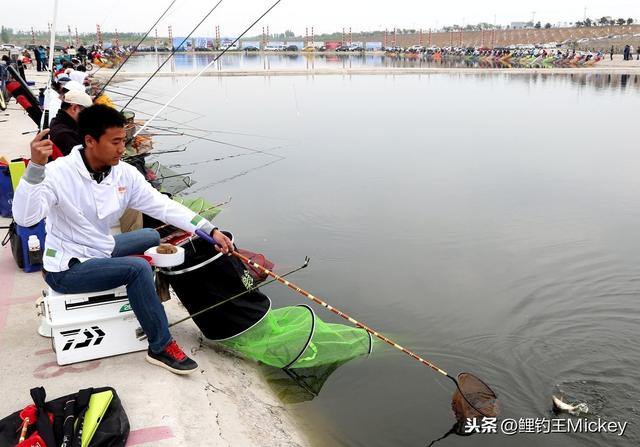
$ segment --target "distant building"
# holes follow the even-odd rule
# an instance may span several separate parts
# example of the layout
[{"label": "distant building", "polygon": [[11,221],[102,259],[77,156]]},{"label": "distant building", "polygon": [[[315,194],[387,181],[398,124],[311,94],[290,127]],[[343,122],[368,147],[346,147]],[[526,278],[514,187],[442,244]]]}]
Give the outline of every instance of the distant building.
[{"label": "distant building", "polygon": [[177,51],[191,51],[193,47],[193,40],[191,39],[187,39],[186,42],[184,37],[174,37],[173,40],[172,44],[173,48]]},{"label": "distant building", "polygon": [[523,29],[527,27],[528,26],[528,22],[511,22],[510,27],[512,29]]},{"label": "distant building", "polygon": [[197,37],[193,39],[193,44],[195,49],[205,49],[205,50],[212,47],[212,40],[207,38],[201,37]]}]

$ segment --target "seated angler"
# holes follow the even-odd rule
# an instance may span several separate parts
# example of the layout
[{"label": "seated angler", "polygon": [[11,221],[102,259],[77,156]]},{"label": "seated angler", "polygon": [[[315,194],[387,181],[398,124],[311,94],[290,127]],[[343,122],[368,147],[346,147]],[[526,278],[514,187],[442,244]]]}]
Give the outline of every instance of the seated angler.
[{"label": "seated angler", "polygon": [[62,101],[60,108],[50,124],[50,132],[49,136],[52,142],[59,148],[63,155],[69,155],[73,147],[83,144],[78,131],[78,118],[81,111],[92,105],[92,101],[89,95],[84,92],[75,90],[65,92]]},{"label": "seated angler", "polygon": [[156,292],[151,266],[144,259],[128,255],[143,253],[146,249],[159,244],[159,234],[150,228],[112,236],[109,231],[127,208],[138,210],[166,223],[191,232],[198,228],[211,234],[223,253],[233,249],[231,241],[207,220],[155,190],[133,166],[119,161],[125,149],[125,121],[121,113],[107,106],[95,105],[80,112],[78,124],[82,145],[74,147],[69,156],[59,158],[47,165],[47,160],[52,151],[52,141],[43,139],[48,130],[38,134],[31,144],[31,161],[15,192],[13,204],[13,216],[19,225],[32,226],[45,217],[47,234],[44,255],[44,277],[48,285],[57,292],[66,294],[85,293],[112,289],[126,284],[130,304],[149,342],[146,360],[178,374],[186,374],[197,370],[197,364],[184,353],[170,335],[166,313]]}]

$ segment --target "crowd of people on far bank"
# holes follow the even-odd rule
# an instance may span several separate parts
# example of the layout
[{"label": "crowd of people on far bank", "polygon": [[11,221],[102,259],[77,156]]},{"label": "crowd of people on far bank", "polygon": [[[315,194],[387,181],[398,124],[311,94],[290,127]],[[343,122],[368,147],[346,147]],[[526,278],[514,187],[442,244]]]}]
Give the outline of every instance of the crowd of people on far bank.
[{"label": "crowd of people on far bank", "polygon": [[[94,63],[98,63],[121,56],[128,51],[124,48],[103,48],[99,45],[92,45],[89,49],[81,44],[77,49],[73,46],[65,47],[61,52],[62,58],[73,61],[75,65],[85,65],[87,61]],[[51,49],[47,46],[40,45],[29,50],[29,49],[22,50],[19,60],[26,66],[30,66],[34,60],[37,72],[48,71],[48,60]]]}]

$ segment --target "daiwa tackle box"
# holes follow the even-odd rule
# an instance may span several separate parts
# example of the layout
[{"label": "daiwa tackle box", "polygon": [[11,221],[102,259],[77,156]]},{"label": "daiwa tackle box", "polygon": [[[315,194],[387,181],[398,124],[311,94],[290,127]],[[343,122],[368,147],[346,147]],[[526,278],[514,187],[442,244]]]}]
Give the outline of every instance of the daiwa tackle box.
[{"label": "daiwa tackle box", "polygon": [[[136,331],[140,325],[129,303],[125,286],[105,291],[80,294],[60,294],[49,288],[43,300],[41,312],[45,327],[49,326],[58,365],[63,365],[132,352],[146,350],[149,342],[136,338]],[[46,332],[46,329],[38,332]]]}]

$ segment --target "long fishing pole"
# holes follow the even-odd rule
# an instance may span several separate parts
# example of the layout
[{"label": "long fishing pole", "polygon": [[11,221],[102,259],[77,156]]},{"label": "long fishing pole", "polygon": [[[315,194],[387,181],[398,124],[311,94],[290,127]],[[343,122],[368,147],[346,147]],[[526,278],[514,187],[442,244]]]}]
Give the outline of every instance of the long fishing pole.
[{"label": "long fishing pole", "polygon": [[[119,91],[105,88],[104,91],[112,93],[123,96],[124,98],[113,99],[114,103],[116,101],[128,100],[128,98],[132,98],[134,96],[129,94],[123,93]],[[191,113],[200,117],[206,116],[204,114],[175,106],[171,106],[171,109],[178,111],[182,111],[184,112]],[[162,102],[146,98],[138,97],[136,100],[158,105],[163,105]],[[145,111],[141,113],[146,113]]]},{"label": "long fishing pole", "polygon": [[[54,11],[52,24],[50,34],[49,52],[48,69],[49,70],[47,83],[46,90],[46,94],[50,99],[51,93],[51,86],[54,74],[53,71],[53,67],[55,48],[56,25],[57,23],[58,0],[54,0]],[[40,121],[39,128],[41,132],[44,128],[45,114],[43,110]]]},{"label": "long fishing pole", "polygon": [[266,151],[253,148],[246,146],[240,145],[210,138],[179,131],[174,131],[167,128],[159,128],[154,126],[150,126],[146,124],[134,135],[139,134],[141,130],[147,127],[153,129],[162,130],[173,134],[177,136],[183,136],[190,137],[214,143],[226,145],[232,147],[249,151],[253,153],[257,153],[272,156],[278,158],[285,158],[279,155],[273,154]]},{"label": "long fishing pole", "polygon": [[[208,208],[197,211],[197,214],[203,213],[226,205],[231,202],[232,197],[230,195],[227,200],[218,204],[210,206]],[[164,224],[155,228],[153,228],[157,231],[168,227],[172,227],[177,230],[180,230],[176,227],[174,227],[170,224]],[[10,227],[5,227],[8,228]]]},{"label": "long fishing pole", "polygon": [[[179,127],[175,126],[171,126],[167,129],[175,130],[182,130],[199,131],[209,133],[216,133],[243,136],[284,141],[292,141],[287,138],[270,136],[250,133],[229,131],[213,130],[200,129],[193,126]],[[164,130],[168,128],[158,127],[148,126],[153,128]],[[175,108],[175,105],[170,107]],[[196,113],[195,111],[191,113]]]},{"label": "long fishing pole", "polygon": [[175,3],[178,0],[173,0],[171,3],[162,14],[150,28],[134,48],[127,56],[123,62],[119,66],[103,86],[96,96],[100,96],[109,84],[126,63],[132,55],[136,52],[138,48],[143,42],[160,21],[167,13]]},{"label": "long fishing pole", "polygon": [[162,107],[138,130],[134,136],[138,134],[147,127],[150,122],[151,122],[167,107],[179,96],[212,65],[233,46],[254,26],[283,0],[276,0],[269,8],[248,27],[229,45],[186,84]]},{"label": "long fishing pole", "polygon": [[[212,310],[240,297],[257,290],[274,282],[279,281],[276,279],[272,279],[266,282],[260,283],[248,289],[222,301],[187,316],[168,325],[168,329],[183,322],[194,318]],[[310,258],[306,257],[304,263],[300,266],[288,272],[284,273],[281,277],[285,277],[297,272],[307,267],[310,261]],[[142,341],[148,338],[141,328],[136,328],[136,337]]]},{"label": "long fishing pole", "polygon": [[233,175],[214,182],[208,183],[201,186],[190,191],[193,193],[195,193],[219,184],[225,183],[246,175],[250,173],[258,170],[263,169],[271,165],[279,162],[285,159],[283,156],[282,158],[276,159],[271,160],[261,165],[251,168],[245,170]]},{"label": "long fishing pole", "polygon": [[[397,349],[426,366],[452,380],[455,384],[461,395],[472,408],[485,417],[491,417],[492,415],[488,414],[477,408],[478,402],[475,405],[468,400],[457,379],[431,362],[423,358],[392,340],[362,323],[298,286],[290,282],[279,275],[246,257],[234,249],[230,254],[267,275],[275,279],[286,286],[325,308],[358,327],[363,329],[392,347]],[[195,234],[204,240],[215,246],[218,243],[208,234],[200,229],[196,229]],[[475,378],[481,382],[493,393],[490,388],[479,379]]]},{"label": "long fishing pole", "polygon": [[[210,158],[204,160],[185,163],[180,163],[165,165],[169,168],[181,167],[188,166],[198,166],[204,164],[222,161],[229,159],[242,157],[245,156],[255,155],[255,153],[249,152],[243,152],[241,153],[231,154],[223,156]],[[286,147],[287,146],[281,145],[267,149],[271,151]],[[157,155],[163,153],[168,153],[165,151],[161,152],[154,152],[153,155]],[[284,157],[281,158],[284,159]]]},{"label": "long fishing pole", "polygon": [[175,47],[166,59],[162,63],[154,72],[143,84],[139,89],[125,105],[121,110],[122,112],[129,105],[151,80],[171,58],[182,46],[187,40],[197,29],[213,12],[221,3],[224,0],[219,0],[214,6],[204,17],[191,31],[180,43],[177,47]]}]

